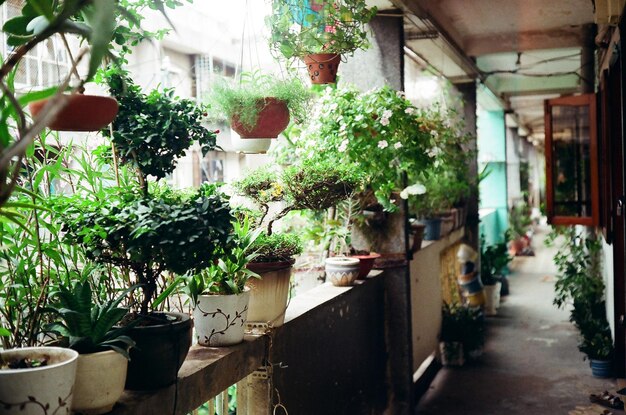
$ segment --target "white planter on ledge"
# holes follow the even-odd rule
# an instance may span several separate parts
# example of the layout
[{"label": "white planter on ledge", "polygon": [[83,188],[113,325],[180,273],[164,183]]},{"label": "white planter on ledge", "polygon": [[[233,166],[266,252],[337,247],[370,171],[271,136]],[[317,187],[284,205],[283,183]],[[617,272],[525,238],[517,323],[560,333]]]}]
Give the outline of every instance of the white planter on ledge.
[{"label": "white planter on ledge", "polygon": [[194,308],[194,322],[199,345],[214,347],[235,345],[243,341],[245,325],[248,312],[250,296],[250,288],[246,287],[242,293],[234,295],[202,295],[198,296],[197,303]]},{"label": "white planter on ledge", "polygon": [[360,261],[358,258],[346,257],[330,257],[325,260],[325,270],[327,279],[331,281],[334,286],[349,286],[353,285],[359,275],[360,267]]},{"label": "white planter on ledge", "polygon": [[112,350],[95,353],[79,355],[77,367],[76,380],[72,410],[87,415],[98,415],[110,412],[117,401],[123,393],[127,375],[128,361],[122,354]]},{"label": "white planter on ledge", "polygon": [[0,351],[0,361],[20,360],[24,358],[47,359],[48,364],[42,367],[19,369],[8,369],[0,370],[0,415],[15,415],[69,414],[72,402],[77,363],[79,354],[72,349],[53,347],[30,347]]}]

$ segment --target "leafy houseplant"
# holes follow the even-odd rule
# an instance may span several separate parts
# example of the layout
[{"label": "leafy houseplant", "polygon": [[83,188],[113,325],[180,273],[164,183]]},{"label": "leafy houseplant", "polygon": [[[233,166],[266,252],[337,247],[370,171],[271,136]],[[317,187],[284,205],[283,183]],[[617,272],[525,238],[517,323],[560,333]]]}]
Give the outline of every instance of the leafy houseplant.
[{"label": "leafy houseplant", "polygon": [[570,320],[580,331],[580,341],[578,347],[591,362],[594,376],[608,376],[608,373],[597,373],[594,366],[603,362],[610,362],[614,352],[612,335],[606,316],[605,299],[605,288],[600,268],[599,253],[601,249],[601,243],[595,238],[585,236],[573,227],[554,228],[547,241],[548,244],[553,244],[557,236],[562,235],[564,243],[555,256],[554,261],[558,269],[554,303],[557,307],[561,308],[571,304]]},{"label": "leafy houseplant", "polygon": [[111,136],[116,151],[122,162],[134,165],[138,169],[143,190],[147,192],[146,176],[151,175],[160,180],[176,168],[176,158],[181,157],[195,140],[200,144],[203,155],[216,148],[216,132],[209,130],[202,125],[202,120],[205,114],[204,109],[198,107],[192,100],[174,98],[174,91],[170,89],[163,91],[154,90],[147,95],[142,92],[140,87],[135,84],[121,68],[114,68],[107,71],[105,78],[111,93],[119,101],[119,113],[113,124],[113,135],[107,130],[101,131],[107,136]]},{"label": "leafy houseplant", "polygon": [[444,304],[442,311],[442,324],[440,341],[446,345],[440,348],[444,350],[442,357],[449,360],[450,364],[455,365],[462,365],[466,357],[471,357],[479,352],[484,343],[484,320],[481,312],[479,308],[472,308],[458,305]]},{"label": "leafy houseplant", "polygon": [[509,220],[511,239],[511,251],[513,255],[515,255],[523,251],[530,243],[527,233],[532,223],[530,216],[529,208],[526,203],[519,203],[511,207],[508,218]]},{"label": "leafy houseplant", "polygon": [[127,290],[115,299],[102,304],[94,304],[90,282],[77,282],[71,287],[59,286],[58,291],[52,295],[57,301],[46,309],[57,317],[58,321],[50,326],[49,330],[61,337],[56,342],[79,352],[72,410],[78,412],[105,413],[110,411],[123,392],[128,366],[128,349],[136,344],[130,337],[125,335],[127,328],[114,327],[128,313],[128,309],[119,306],[126,296],[134,287]]},{"label": "leafy houseplant", "polygon": [[242,138],[276,138],[289,124],[290,116],[298,122],[302,122],[305,118],[307,113],[307,104],[311,97],[310,93],[297,78],[290,78],[282,80],[270,75],[263,75],[257,72],[243,74],[238,84],[223,81],[216,84],[211,95],[211,101],[219,112],[228,118],[232,129],[236,131]]},{"label": "leafy houseplant", "polygon": [[[377,11],[375,7],[367,8],[365,0],[274,0],[272,4],[272,14],[266,18],[266,22],[271,31],[271,47],[277,53],[281,54],[288,59],[295,57],[304,58],[305,62],[310,68],[309,72],[313,83],[333,83],[342,54],[351,54],[358,49],[366,49],[369,45],[365,26],[375,15]],[[327,74],[323,72],[329,70]]]},{"label": "leafy houseplant", "polygon": [[250,250],[262,229],[252,230],[248,218],[241,223],[235,221],[233,230],[234,246],[230,249],[222,252],[217,263],[188,278],[187,290],[194,306],[194,321],[199,344],[207,346],[226,346],[239,343],[243,340],[245,323],[249,306],[250,290],[246,285],[248,279],[259,276],[246,267],[255,258],[257,253]]}]

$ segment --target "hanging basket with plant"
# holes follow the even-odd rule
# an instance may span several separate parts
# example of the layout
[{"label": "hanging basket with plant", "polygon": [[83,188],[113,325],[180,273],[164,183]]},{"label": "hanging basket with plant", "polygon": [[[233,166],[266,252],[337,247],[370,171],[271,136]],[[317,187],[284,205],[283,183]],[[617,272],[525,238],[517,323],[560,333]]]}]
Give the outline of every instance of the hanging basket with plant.
[{"label": "hanging basket with plant", "polygon": [[375,15],[377,11],[376,7],[368,8],[365,0],[274,0],[272,14],[266,18],[267,25],[271,28],[271,44],[272,50],[288,59],[296,57],[304,60],[312,83],[319,84],[335,83],[337,71],[342,55],[351,54],[358,49],[365,49],[369,47],[366,25]]}]

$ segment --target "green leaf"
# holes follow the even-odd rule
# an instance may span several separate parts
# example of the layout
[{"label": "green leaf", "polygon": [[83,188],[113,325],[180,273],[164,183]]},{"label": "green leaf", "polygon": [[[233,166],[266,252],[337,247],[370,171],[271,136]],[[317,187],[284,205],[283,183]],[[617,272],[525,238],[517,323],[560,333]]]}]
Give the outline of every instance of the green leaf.
[{"label": "green leaf", "polygon": [[28,0],[28,2],[37,13],[44,16],[51,21],[54,16],[53,9],[53,5],[51,1],[47,0]]},{"label": "green leaf", "polygon": [[[11,335],[11,332],[8,330],[2,327],[0,327],[0,337],[7,337]],[[2,0],[0,0],[0,4],[2,4]]]},{"label": "green leaf", "polygon": [[42,100],[54,95],[57,92],[58,88],[57,86],[49,88],[42,90],[32,91],[24,94],[19,97],[18,101],[23,107],[31,102]]},{"label": "green leaf", "polygon": [[92,29],[91,35],[89,40],[92,48],[89,64],[89,70],[87,78],[91,79],[96,72],[108,50],[109,44],[113,36],[115,25],[115,15],[116,5],[114,0],[94,0],[92,8],[87,9],[85,14]]},{"label": "green leaf", "polygon": [[183,277],[177,277],[154,301],[152,305],[152,307],[156,309],[176,288],[184,279]]},{"label": "green leaf", "polygon": [[8,20],[3,24],[2,31],[9,33],[10,35],[29,38],[33,36],[27,29],[27,27],[32,18],[25,16],[18,16]]}]

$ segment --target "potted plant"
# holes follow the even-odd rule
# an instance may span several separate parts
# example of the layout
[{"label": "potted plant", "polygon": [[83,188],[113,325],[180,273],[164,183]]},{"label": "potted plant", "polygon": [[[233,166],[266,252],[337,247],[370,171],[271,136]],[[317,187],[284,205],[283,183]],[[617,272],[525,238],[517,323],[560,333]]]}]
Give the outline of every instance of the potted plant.
[{"label": "potted plant", "polygon": [[55,302],[45,309],[56,317],[57,321],[49,326],[48,331],[58,336],[54,343],[75,350],[80,354],[77,363],[76,379],[71,407],[72,411],[92,415],[108,413],[122,394],[125,384],[129,357],[128,350],[136,344],[131,338],[125,335],[127,328],[114,328],[128,312],[129,308],[124,308],[119,306],[133,287],[125,291],[115,299],[102,304],[94,304],[90,282],[76,282],[69,288],[62,285],[52,295]]},{"label": "potted plant", "polygon": [[66,239],[83,247],[91,259],[99,263],[120,267],[131,280],[135,279],[141,288],[142,298],[136,309],[123,320],[123,326],[139,318],[142,322],[130,330],[129,335],[137,342],[137,348],[130,351],[131,360],[126,387],[133,389],[153,389],[173,383],[191,344],[191,331],[192,323],[188,315],[171,312],[163,313],[158,309],[180,281],[180,277],[173,279],[172,275],[183,275],[189,272],[198,272],[214,263],[220,251],[228,246],[232,218],[226,197],[221,194],[215,186],[205,185],[195,191],[179,192],[163,189],[147,195],[124,192],[111,188],[106,199],[94,201],[82,201],[78,196],[64,207]]},{"label": "potted plant", "polygon": [[359,276],[360,272],[360,258],[337,256],[328,258],[325,261],[325,271],[327,279],[330,279],[333,285],[338,286],[352,286]]},{"label": "potted plant", "polygon": [[376,7],[368,8],[364,0],[275,0],[272,3],[272,13],[266,20],[268,26],[271,30],[271,48],[288,59],[295,57],[301,58],[307,66],[312,83],[317,84],[334,83],[342,54],[352,54],[355,50],[370,47],[365,25],[374,17],[377,11]]},{"label": "potted plant", "polygon": [[484,343],[484,320],[481,312],[479,308],[475,308],[448,304],[444,304],[442,311],[442,325],[440,337],[440,356],[444,365],[455,366],[462,366],[467,359],[473,359],[479,357]]},{"label": "potted plant", "polygon": [[232,140],[237,149],[246,152],[265,152],[269,148],[270,140],[276,138],[289,124],[291,117],[298,123],[305,119],[307,112],[307,104],[312,96],[297,78],[280,79],[275,76],[263,75],[258,72],[243,73],[239,82],[228,82],[224,80],[215,84],[211,96],[211,101],[218,112],[229,120],[231,128],[244,140]]},{"label": "potted plant", "polygon": [[500,304],[500,292],[502,284],[500,275],[498,275],[500,269],[497,267],[501,264],[498,257],[503,254],[501,252],[504,248],[504,253],[508,258],[506,244],[491,245],[487,246],[484,238],[481,234],[480,249],[481,247],[480,266],[481,270],[480,275],[485,295],[485,315],[496,315]]},{"label": "potted plant", "polygon": [[235,221],[233,230],[234,246],[228,250],[220,253],[218,262],[211,265],[197,274],[190,276],[187,281],[187,290],[194,306],[194,321],[198,343],[204,346],[227,346],[237,344],[243,341],[245,323],[247,318],[250,296],[250,288],[246,286],[248,279],[259,276],[246,267],[258,255],[251,249],[261,230],[252,230],[248,218],[244,218],[243,224]]},{"label": "potted plant", "polygon": [[57,347],[27,347],[0,351],[0,404],[3,412],[7,414],[17,413],[27,415],[40,415],[44,413],[52,413],[69,412],[72,402],[78,356],[78,352],[70,349]]},{"label": "potted plant", "polygon": [[251,292],[248,314],[248,323],[253,326],[258,323],[265,324],[271,327],[277,327],[283,325],[287,304],[292,267],[295,261],[294,257],[302,253],[302,245],[299,237],[293,234],[274,233],[270,235],[266,233],[261,233],[249,249],[248,253],[256,253],[255,259],[246,266],[250,270],[261,277],[247,282]]},{"label": "potted plant", "polygon": [[511,237],[510,246],[510,253],[514,256],[521,255],[529,248],[530,240],[528,236],[528,232],[532,222],[528,209],[528,206],[524,203],[518,203],[511,207],[509,214],[509,229]]}]

